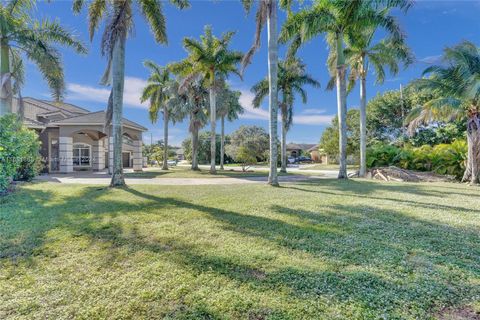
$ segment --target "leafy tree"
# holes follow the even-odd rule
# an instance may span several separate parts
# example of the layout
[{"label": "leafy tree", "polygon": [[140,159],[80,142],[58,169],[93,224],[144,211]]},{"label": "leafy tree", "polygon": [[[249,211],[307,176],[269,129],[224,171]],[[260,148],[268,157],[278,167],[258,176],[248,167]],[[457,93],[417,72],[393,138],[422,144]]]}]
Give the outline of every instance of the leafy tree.
[{"label": "leafy tree", "polygon": [[215,162],[216,146],[215,142],[216,136],[216,118],[217,114],[216,107],[217,83],[219,79],[224,79],[228,77],[231,72],[240,75],[237,69],[237,65],[241,60],[243,56],[240,52],[235,51],[231,51],[228,47],[235,32],[227,32],[220,38],[215,37],[210,26],[206,26],[204,34],[199,41],[192,38],[185,38],[183,41],[184,48],[189,52],[189,59],[177,65],[172,65],[173,70],[181,70],[187,80],[196,76],[201,75],[209,90],[210,102],[210,108],[209,112],[210,116],[211,132],[211,164],[210,171],[212,174],[216,173]]},{"label": "leafy tree", "polygon": [[431,66],[424,71],[424,75],[429,76],[415,81],[413,85],[422,90],[426,90],[434,94],[434,98],[422,105],[413,109],[408,118],[410,132],[420,125],[434,121],[448,121],[454,119],[464,120],[466,125],[468,148],[468,159],[466,168],[462,181],[470,180],[471,184],[477,184],[480,180],[480,60],[480,49],[474,44],[468,41],[464,41],[454,47],[446,48],[443,55],[443,64]]},{"label": "leafy tree", "polygon": [[337,93],[339,128],[340,167],[338,179],[347,179],[346,163],[347,133],[346,123],[347,101],[346,71],[347,67],[344,52],[345,39],[352,39],[358,34],[358,30],[364,30],[368,28],[380,27],[386,30],[396,38],[400,38],[401,33],[393,17],[386,15],[382,4],[407,8],[411,2],[407,0],[396,0],[375,1],[353,0],[348,1],[340,0],[316,0],[312,6],[290,16],[282,29],[281,40],[286,41],[292,38],[294,47],[299,45],[317,36],[326,33],[331,50],[336,52],[335,74]]},{"label": "leafy tree", "polygon": [[[210,161],[211,153],[210,155],[211,145],[210,147],[211,141],[211,136],[210,132],[206,131],[204,132],[200,132],[198,137],[196,154],[197,158],[197,162],[201,164],[208,164]],[[184,149],[184,153],[187,160],[193,161],[192,139],[185,139],[182,143],[182,148]],[[220,162],[220,143],[221,137],[217,133],[216,138],[216,147],[215,162],[218,163]],[[197,164],[197,170],[199,170]]]},{"label": "leafy tree", "polygon": [[[170,120],[174,123],[178,120],[174,111],[177,104],[183,103],[182,99],[179,95],[178,90],[179,84],[175,80],[170,78],[170,73],[168,69],[159,66],[151,61],[145,61],[144,64],[151,72],[146,86],[143,90],[141,98],[141,102],[149,101],[149,116],[152,123],[157,122],[160,109],[163,114],[164,124],[164,143],[168,146],[168,124]],[[168,148],[164,148],[163,163],[162,170],[168,170],[168,166],[167,162],[168,158]]]},{"label": "leafy tree", "polygon": [[[290,58],[285,61],[280,61],[279,65],[278,82],[278,87],[282,95],[282,101],[280,105],[282,124],[281,147],[281,172],[286,172],[287,163],[286,144],[286,135],[292,124],[293,114],[293,107],[296,94],[300,95],[303,103],[307,103],[307,94],[303,87],[308,84],[316,87],[320,86],[319,82],[306,73],[305,66],[298,58]],[[251,91],[255,94],[253,105],[258,108],[264,99],[268,95],[269,89],[268,78],[262,80],[253,86]]]},{"label": "leafy tree", "polygon": [[245,173],[248,168],[248,167],[257,163],[257,159],[256,157],[255,150],[247,148],[246,146],[241,146],[235,150],[235,154],[232,154],[234,161],[241,164],[242,170]]},{"label": "leafy tree", "polygon": [[[357,109],[350,109],[347,113],[347,119],[346,117],[348,143],[347,144],[347,155],[358,155],[360,146],[360,123],[359,125],[360,111]],[[338,126],[339,128],[338,115],[332,121],[331,126],[326,128],[322,134],[320,141],[320,147],[332,158],[339,159],[339,145],[338,132],[339,134]]]},{"label": "leafy tree", "polygon": [[[10,0],[0,2],[0,76],[1,80],[0,116],[12,111],[12,104],[14,88],[12,88],[12,78],[16,75],[15,68],[21,67],[23,75],[23,56],[35,64],[52,91],[53,97],[57,100],[61,99],[65,89],[63,68],[61,55],[56,45],[73,48],[77,53],[86,53],[86,49],[80,41],[69,32],[62,27],[58,21],[43,20],[39,21],[31,18],[30,13],[35,4],[34,0],[19,1]],[[23,79],[13,79],[17,84],[21,84]]]},{"label": "leafy tree", "polygon": [[225,141],[225,117],[229,121],[233,121],[239,118],[239,114],[243,114],[244,110],[240,103],[239,99],[241,95],[241,92],[232,90],[225,85],[220,92],[218,99],[217,117],[220,117],[221,121],[221,133],[220,156],[220,169],[224,171]]},{"label": "leafy tree", "polygon": [[[112,177],[111,182],[112,187],[125,185],[122,163],[122,122],[125,67],[125,49],[127,37],[134,26],[134,15],[135,5],[137,5],[150,27],[156,42],[166,44],[167,42],[166,24],[161,2],[153,0],[94,0],[88,3],[89,28],[90,40],[92,40],[95,32],[105,17],[106,22],[101,44],[102,54],[108,57],[107,67],[101,83],[112,85],[107,111],[106,125],[111,125],[114,148]],[[73,11],[78,14],[88,1],[83,0],[73,0]],[[181,9],[189,6],[188,0],[169,0],[172,4]]]},{"label": "leafy tree", "polygon": [[239,153],[243,156],[254,154],[256,161],[264,161],[268,159],[269,155],[269,149],[270,141],[269,136],[263,128],[256,126],[248,126],[242,125],[230,135],[230,141],[226,148],[226,154],[234,159],[238,159]]}]

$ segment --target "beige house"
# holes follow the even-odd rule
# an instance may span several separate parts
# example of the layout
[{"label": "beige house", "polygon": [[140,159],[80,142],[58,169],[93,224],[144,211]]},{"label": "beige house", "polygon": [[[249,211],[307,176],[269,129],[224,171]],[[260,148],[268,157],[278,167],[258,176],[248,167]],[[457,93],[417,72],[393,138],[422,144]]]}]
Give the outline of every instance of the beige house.
[{"label": "beige house", "polygon": [[[113,139],[104,128],[105,116],[105,111],[91,112],[86,109],[70,104],[62,102],[54,102],[29,98],[24,98],[24,122],[26,126],[37,131],[42,144],[40,152],[45,164],[45,171],[50,172],[70,173],[76,170],[83,170],[100,171],[113,166]],[[123,118],[123,134],[122,159],[124,168],[132,168],[136,171],[141,171],[143,162],[142,153],[142,132],[146,131],[146,128],[134,122]],[[14,112],[18,112],[17,101],[14,101]]]}]

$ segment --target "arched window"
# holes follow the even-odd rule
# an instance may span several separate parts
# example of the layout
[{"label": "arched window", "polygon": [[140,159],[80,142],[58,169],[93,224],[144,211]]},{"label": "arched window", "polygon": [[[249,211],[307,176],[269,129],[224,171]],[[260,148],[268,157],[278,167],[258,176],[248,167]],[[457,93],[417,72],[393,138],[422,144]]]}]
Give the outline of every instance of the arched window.
[{"label": "arched window", "polygon": [[73,145],[73,165],[76,166],[87,167],[91,166],[91,146],[87,144],[81,143],[76,143],[74,144]]}]

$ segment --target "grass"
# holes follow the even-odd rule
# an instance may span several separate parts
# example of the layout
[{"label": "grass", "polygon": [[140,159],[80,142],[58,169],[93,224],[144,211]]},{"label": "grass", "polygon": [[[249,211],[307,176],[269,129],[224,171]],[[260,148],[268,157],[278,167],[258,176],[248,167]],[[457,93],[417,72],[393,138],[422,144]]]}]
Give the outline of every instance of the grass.
[{"label": "grass", "polygon": [[263,185],[162,186],[154,185],[134,186],[124,189],[112,189],[90,186],[41,183],[24,185],[15,193],[0,200],[0,319],[127,319],[131,318],[202,319],[434,319],[467,314],[471,320],[480,309],[480,212],[477,189],[458,184],[408,184],[355,181],[320,180],[313,183],[288,184],[276,189]]},{"label": "grass", "polygon": [[[162,170],[159,168],[151,168],[147,171],[141,172],[137,172],[125,173],[125,177],[130,178],[216,178],[239,177],[264,177],[268,176],[268,171],[263,170],[257,171],[253,171],[253,169],[249,169],[245,173],[238,169],[235,170],[230,168],[226,168],[225,170],[221,170],[217,169],[217,174],[211,175],[208,169],[204,169],[197,171],[192,171],[189,167],[185,166],[178,166],[176,167],[172,167],[167,170]],[[286,174],[280,173],[278,175],[284,175]]]},{"label": "grass", "polygon": [[[337,164],[313,164],[309,165],[302,165],[300,168],[300,170],[337,170],[339,169],[339,165]],[[356,170],[360,167],[357,165],[348,165],[347,168],[349,170]]]}]

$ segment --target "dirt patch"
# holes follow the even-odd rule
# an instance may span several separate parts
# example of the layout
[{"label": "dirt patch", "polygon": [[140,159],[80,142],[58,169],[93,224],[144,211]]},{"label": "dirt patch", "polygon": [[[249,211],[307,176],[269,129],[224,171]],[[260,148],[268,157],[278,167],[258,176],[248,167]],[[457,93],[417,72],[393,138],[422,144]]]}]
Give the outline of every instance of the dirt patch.
[{"label": "dirt patch", "polygon": [[440,311],[436,316],[437,319],[442,320],[480,320],[480,313],[477,312],[467,305],[466,307],[456,308],[446,308]]}]

